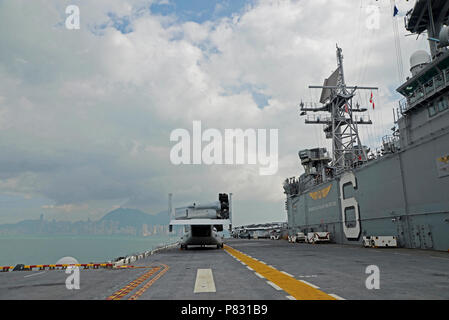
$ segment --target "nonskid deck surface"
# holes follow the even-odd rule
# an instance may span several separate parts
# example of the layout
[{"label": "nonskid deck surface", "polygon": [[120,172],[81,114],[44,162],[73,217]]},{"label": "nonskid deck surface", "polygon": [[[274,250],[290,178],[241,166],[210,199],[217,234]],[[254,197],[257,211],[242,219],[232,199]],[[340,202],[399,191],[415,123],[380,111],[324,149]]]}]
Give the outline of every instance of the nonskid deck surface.
[{"label": "nonskid deck surface", "polygon": [[[50,271],[32,271],[0,273],[0,299],[110,299],[125,300],[129,299],[198,300],[278,300],[295,299],[449,299],[449,254],[444,252],[427,251],[404,249],[368,249],[359,247],[330,244],[313,245],[303,244],[293,244],[286,241],[228,239],[224,250],[202,248],[185,250],[171,249],[138,261],[133,265],[140,268],[130,268],[115,270],[102,269],[94,270],[80,270],[80,290],[68,290],[65,283],[68,276],[63,270]],[[367,289],[365,283],[370,274],[366,274],[366,267],[376,265],[380,272],[379,284],[381,289]]]}]

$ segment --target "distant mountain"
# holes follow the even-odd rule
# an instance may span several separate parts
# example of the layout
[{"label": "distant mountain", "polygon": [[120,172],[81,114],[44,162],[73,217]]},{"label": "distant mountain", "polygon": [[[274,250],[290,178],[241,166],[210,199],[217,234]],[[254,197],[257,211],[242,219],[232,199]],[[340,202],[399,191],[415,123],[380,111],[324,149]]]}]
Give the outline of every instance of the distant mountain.
[{"label": "distant mountain", "polygon": [[160,233],[164,231],[159,228],[154,229],[154,226],[163,226],[168,229],[169,219],[167,210],[154,215],[148,214],[142,211],[134,209],[119,208],[110,212],[105,215],[98,221],[80,221],[72,222],[66,221],[44,220],[42,215],[39,220],[24,220],[14,224],[8,224],[0,225],[0,235],[37,234],[68,234],[72,235],[95,234],[121,234],[138,235],[143,234],[143,224],[147,225],[148,231]]},{"label": "distant mountain", "polygon": [[119,208],[108,213],[99,220],[99,222],[108,222],[113,221],[117,223],[118,221],[118,227],[126,227],[131,226],[137,228],[141,228],[142,224],[153,225],[169,225],[169,219],[167,211],[161,212],[155,215],[151,215],[144,212],[140,210],[135,209]]}]

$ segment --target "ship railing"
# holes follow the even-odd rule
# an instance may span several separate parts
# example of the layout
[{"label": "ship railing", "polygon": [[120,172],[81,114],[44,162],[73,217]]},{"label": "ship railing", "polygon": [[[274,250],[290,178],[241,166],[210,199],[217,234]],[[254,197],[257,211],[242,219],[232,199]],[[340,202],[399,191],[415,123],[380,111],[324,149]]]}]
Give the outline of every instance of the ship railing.
[{"label": "ship railing", "polygon": [[327,123],[331,122],[331,117],[327,116],[319,115],[309,115],[305,118],[305,122],[308,123]]},{"label": "ship railing", "polygon": [[368,115],[359,115],[353,118],[355,119],[355,120],[361,123],[370,123],[371,121],[370,116]]},{"label": "ship railing", "polygon": [[284,190],[286,194],[295,195],[293,194],[298,194],[299,190],[299,178],[292,177],[285,180],[284,185]]},{"label": "ship railing", "polygon": [[382,138],[382,149],[381,147],[382,154],[386,154],[393,153],[397,152],[400,148],[400,141],[398,136],[392,135],[387,135]]},{"label": "ship railing", "polygon": [[433,77],[424,84],[419,86],[415,91],[406,98],[399,101],[400,110],[402,114],[407,111],[418,103],[421,102],[449,85],[449,68],[445,68],[441,73],[439,73]]},{"label": "ship railing", "polygon": [[438,89],[444,86],[445,83],[444,78],[444,74],[439,74],[434,77],[434,89]]},{"label": "ship railing", "polygon": [[299,106],[302,110],[303,108],[306,109],[318,109],[322,107],[320,104],[313,102],[301,102],[299,105]]},{"label": "ship railing", "polygon": [[399,102],[399,104],[400,112],[403,113],[407,110],[409,109],[408,101],[406,97],[402,98]]}]

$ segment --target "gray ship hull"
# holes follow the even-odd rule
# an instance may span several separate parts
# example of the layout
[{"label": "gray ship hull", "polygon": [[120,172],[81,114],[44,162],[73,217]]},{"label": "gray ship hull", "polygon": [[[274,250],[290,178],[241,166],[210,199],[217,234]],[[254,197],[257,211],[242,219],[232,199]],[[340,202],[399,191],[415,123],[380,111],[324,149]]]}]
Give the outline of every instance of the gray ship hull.
[{"label": "gray ship hull", "polygon": [[344,244],[362,243],[363,236],[397,236],[400,247],[449,251],[449,179],[445,155],[449,155],[449,134],[447,128],[438,135],[434,135],[399,152],[384,156],[350,172],[297,195],[288,195],[287,200],[288,223],[290,232],[330,231],[333,242]]}]

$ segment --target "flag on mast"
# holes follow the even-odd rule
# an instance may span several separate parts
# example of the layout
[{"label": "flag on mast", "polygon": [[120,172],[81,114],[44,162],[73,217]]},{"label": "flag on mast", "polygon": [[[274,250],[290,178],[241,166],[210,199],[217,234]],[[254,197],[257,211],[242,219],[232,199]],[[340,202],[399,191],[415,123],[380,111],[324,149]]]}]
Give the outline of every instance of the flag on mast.
[{"label": "flag on mast", "polygon": [[397,14],[398,16],[399,11],[396,5],[394,7],[394,11],[393,16],[394,18]]}]

